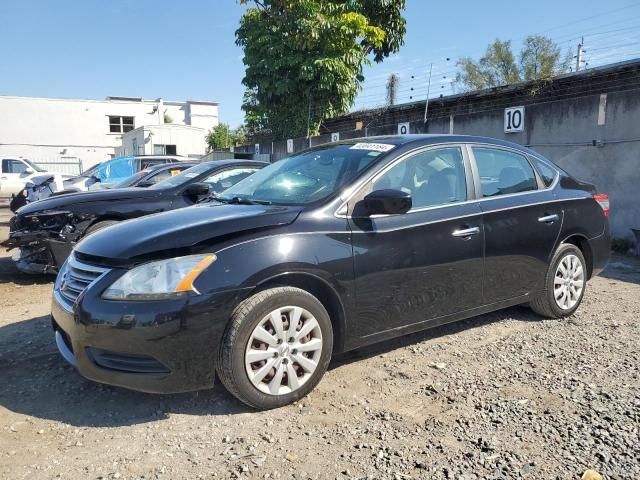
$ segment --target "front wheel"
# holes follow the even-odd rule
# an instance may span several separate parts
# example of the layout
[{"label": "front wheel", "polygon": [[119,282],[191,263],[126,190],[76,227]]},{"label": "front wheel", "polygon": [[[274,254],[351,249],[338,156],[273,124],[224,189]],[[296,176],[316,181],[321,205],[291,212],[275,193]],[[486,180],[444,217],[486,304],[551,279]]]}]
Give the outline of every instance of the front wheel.
[{"label": "front wheel", "polygon": [[328,367],[333,346],[333,333],[330,319],[326,310],[316,297],[301,289],[290,287],[277,287],[257,293],[240,304],[235,310],[225,332],[219,354],[218,375],[225,387],[241,401],[252,407],[260,409],[271,409],[291,403],[303,397],[317,385]]},{"label": "front wheel", "polygon": [[113,225],[120,222],[116,220],[104,220],[93,224],[87,228],[84,234],[85,237],[97,231],[112,225]]},{"label": "front wheel", "polygon": [[550,318],[562,318],[572,315],[578,308],[583,298],[587,279],[587,269],[584,257],[579,248],[571,244],[561,244],[557,250],[548,268],[543,292],[530,302],[531,309],[542,316]]}]

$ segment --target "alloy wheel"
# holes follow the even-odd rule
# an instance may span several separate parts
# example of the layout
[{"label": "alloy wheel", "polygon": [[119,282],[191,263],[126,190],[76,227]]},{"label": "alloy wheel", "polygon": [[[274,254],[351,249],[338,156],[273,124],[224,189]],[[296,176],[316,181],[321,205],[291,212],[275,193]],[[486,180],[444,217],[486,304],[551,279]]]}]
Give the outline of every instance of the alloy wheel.
[{"label": "alloy wheel", "polygon": [[282,395],[296,391],[313,376],[321,357],[322,349],[322,335],[319,323],[309,311],[297,306],[286,306],[274,310],[260,321],[251,334],[245,352],[245,368],[249,379],[254,386],[263,393],[273,395]]},{"label": "alloy wheel", "polygon": [[584,286],[584,269],[581,261],[576,255],[570,254],[562,258],[557,267],[554,280],[554,298],[558,307],[564,310],[568,310],[574,307],[580,299]]}]

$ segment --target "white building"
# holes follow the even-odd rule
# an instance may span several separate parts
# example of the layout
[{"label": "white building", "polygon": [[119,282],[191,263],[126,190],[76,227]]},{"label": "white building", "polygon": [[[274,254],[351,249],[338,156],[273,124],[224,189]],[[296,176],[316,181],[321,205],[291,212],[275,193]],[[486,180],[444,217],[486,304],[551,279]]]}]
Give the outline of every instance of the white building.
[{"label": "white building", "polygon": [[179,155],[199,158],[206,153],[205,137],[208,130],[194,126],[170,123],[158,125],[148,125],[136,128],[122,135],[122,144],[116,148],[116,156],[141,155]]},{"label": "white building", "polygon": [[[121,152],[134,153],[127,150],[126,134],[139,135],[133,131],[154,124],[154,129],[150,131],[153,142],[138,142],[136,147],[144,144],[144,153],[153,153],[161,148],[153,145],[176,145],[165,152],[187,156],[205,153],[205,133],[218,124],[218,103],[205,101],[187,101],[183,102],[154,100],[132,97],[108,97],[104,100],[59,99],[6,96],[0,96],[0,157],[27,158],[51,168],[51,163],[81,160],[83,170],[116,154]],[[165,128],[165,116],[170,117],[173,127]],[[187,126],[186,130],[178,126]]]}]

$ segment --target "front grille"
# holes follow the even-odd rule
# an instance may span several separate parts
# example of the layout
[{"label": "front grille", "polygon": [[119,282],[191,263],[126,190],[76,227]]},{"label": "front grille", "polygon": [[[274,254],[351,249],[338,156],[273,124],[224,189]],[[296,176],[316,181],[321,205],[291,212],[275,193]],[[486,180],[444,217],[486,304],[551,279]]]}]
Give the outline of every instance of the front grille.
[{"label": "front grille", "polygon": [[102,368],[130,373],[170,373],[169,369],[152,357],[144,355],[131,354],[127,354],[104,350],[92,347],[87,347],[88,356],[92,359],[95,364]]},{"label": "front grille", "polygon": [[77,260],[72,253],[67,260],[66,268],[60,273],[61,277],[59,285],[59,292],[62,297],[72,305],[83,291],[103,275],[108,272],[108,269],[82,263]]}]

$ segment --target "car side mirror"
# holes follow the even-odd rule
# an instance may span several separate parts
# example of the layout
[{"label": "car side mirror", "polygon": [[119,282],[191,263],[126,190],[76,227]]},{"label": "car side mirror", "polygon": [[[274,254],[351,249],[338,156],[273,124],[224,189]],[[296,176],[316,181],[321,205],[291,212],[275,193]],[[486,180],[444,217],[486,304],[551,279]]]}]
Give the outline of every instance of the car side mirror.
[{"label": "car side mirror", "polygon": [[147,188],[154,185],[154,182],[150,180],[145,180],[140,182],[135,185],[136,187]]},{"label": "car side mirror", "polygon": [[30,167],[27,167],[24,171],[25,174],[30,175],[34,173],[35,173],[34,169]]},{"label": "car side mirror", "polygon": [[98,177],[94,175],[94,176],[91,177],[91,179],[93,179],[95,183],[101,182],[101,179]]},{"label": "car side mirror", "polygon": [[190,185],[184,190],[184,194],[188,196],[198,198],[209,194],[210,189],[209,184],[205,183],[195,183]]},{"label": "car side mirror", "polygon": [[381,214],[403,214],[409,211],[412,206],[412,199],[410,194],[400,190],[392,189],[385,189],[381,190],[375,190],[364,197],[363,201],[365,209],[368,215]]}]

